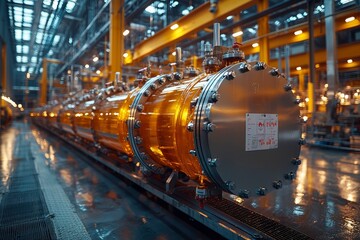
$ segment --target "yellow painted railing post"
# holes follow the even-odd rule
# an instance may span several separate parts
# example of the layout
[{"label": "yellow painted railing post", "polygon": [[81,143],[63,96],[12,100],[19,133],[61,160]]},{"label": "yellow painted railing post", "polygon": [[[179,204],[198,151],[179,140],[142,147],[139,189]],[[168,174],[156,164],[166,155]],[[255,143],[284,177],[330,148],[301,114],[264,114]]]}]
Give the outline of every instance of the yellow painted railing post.
[{"label": "yellow painted railing post", "polygon": [[110,50],[109,59],[110,57],[109,64],[109,81],[115,80],[115,72],[121,72],[122,67],[123,63],[124,45],[124,40],[123,33],[125,24],[124,23],[125,20],[124,15],[124,0],[112,0],[110,10]]},{"label": "yellow painted railing post", "polygon": [[[268,22],[269,18],[268,16],[263,16],[265,17],[260,18],[258,22],[258,26],[259,26],[258,30],[259,42],[260,51],[259,56],[259,60],[268,63],[269,61],[269,46],[267,34],[269,33],[269,26]],[[258,5],[258,12],[262,12],[268,8],[268,0],[259,0]]]}]

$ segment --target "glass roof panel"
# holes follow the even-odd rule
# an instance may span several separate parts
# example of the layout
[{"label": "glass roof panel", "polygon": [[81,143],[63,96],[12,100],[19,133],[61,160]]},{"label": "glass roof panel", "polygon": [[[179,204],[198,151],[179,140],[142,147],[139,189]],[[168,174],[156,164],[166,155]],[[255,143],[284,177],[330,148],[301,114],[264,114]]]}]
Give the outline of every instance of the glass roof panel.
[{"label": "glass roof panel", "polygon": [[23,30],[23,40],[28,41],[30,40],[30,30]]},{"label": "glass roof panel", "polygon": [[36,36],[36,43],[40,44],[42,42],[43,34],[44,33],[38,32]]},{"label": "glass roof panel", "polygon": [[27,54],[29,51],[29,46],[25,45],[23,47],[23,53]]},{"label": "glass roof panel", "polygon": [[57,45],[60,39],[60,35],[55,35],[53,42],[53,47],[54,45],[55,47],[56,43]]},{"label": "glass roof panel", "polygon": [[73,12],[74,8],[76,5],[76,0],[71,0],[67,3],[66,7],[66,11],[69,13]]},{"label": "glass roof panel", "polygon": [[21,40],[22,38],[22,31],[19,29],[15,29],[15,36],[16,40]]}]

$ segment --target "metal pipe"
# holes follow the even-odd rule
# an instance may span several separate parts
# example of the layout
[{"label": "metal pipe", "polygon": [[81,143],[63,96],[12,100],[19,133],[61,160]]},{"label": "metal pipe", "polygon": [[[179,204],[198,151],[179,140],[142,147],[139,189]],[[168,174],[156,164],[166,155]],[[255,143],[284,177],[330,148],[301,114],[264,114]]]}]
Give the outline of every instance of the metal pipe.
[{"label": "metal pipe", "polygon": [[115,87],[119,84],[117,83],[120,83],[120,72],[116,72],[115,75],[114,87]]},{"label": "metal pipe", "polygon": [[220,46],[221,46],[220,41],[220,23],[214,23],[213,38],[213,47]]}]

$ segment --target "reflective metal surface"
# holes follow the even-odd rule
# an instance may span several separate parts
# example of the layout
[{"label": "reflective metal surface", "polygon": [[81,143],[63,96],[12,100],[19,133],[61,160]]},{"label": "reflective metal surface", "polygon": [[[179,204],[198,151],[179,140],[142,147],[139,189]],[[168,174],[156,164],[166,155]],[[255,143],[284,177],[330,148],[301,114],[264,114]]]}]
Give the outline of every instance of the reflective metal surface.
[{"label": "reflective metal surface", "polygon": [[[244,196],[250,196],[263,195],[274,189],[274,183],[276,183],[275,189],[291,182],[285,178],[289,174],[295,174],[297,167],[291,160],[299,157],[300,149],[299,141],[301,134],[299,117],[300,113],[297,105],[294,101],[295,97],[291,91],[287,91],[283,88],[287,83],[284,77],[271,75],[271,68],[264,69],[264,65],[257,63],[239,63],[223,69],[209,83],[204,89],[205,96],[200,95],[197,120],[195,130],[200,137],[196,144],[199,157],[206,174],[215,182],[237,195]],[[227,79],[230,73],[234,75],[234,79]]]},{"label": "reflective metal surface", "polygon": [[310,236],[315,239],[360,239],[360,155],[356,153],[304,147],[301,153],[302,163],[299,167],[294,184],[286,186],[281,190],[270,193],[265,196],[258,198],[251,198],[242,205],[293,228]]}]

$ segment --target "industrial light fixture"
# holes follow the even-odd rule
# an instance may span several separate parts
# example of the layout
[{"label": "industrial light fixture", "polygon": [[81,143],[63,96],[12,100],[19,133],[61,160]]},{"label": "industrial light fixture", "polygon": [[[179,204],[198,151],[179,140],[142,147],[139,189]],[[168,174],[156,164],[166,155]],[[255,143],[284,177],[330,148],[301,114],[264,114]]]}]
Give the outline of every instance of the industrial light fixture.
[{"label": "industrial light fixture", "polygon": [[26,74],[26,78],[29,79],[30,79],[30,73],[28,71]]},{"label": "industrial light fixture", "polygon": [[96,55],[93,59],[93,62],[97,62],[99,59]]},{"label": "industrial light fixture", "polygon": [[126,51],[123,55],[124,58],[128,57],[128,53]]},{"label": "industrial light fixture", "polygon": [[355,20],[355,17],[353,16],[346,18],[345,21],[347,23]]},{"label": "industrial light fixture", "polygon": [[234,37],[236,37],[240,36],[244,33],[241,31],[239,31],[234,33],[231,35]]},{"label": "industrial light fixture", "polygon": [[300,71],[302,69],[301,66],[297,66],[299,67],[296,67],[296,70]]},{"label": "industrial light fixture", "polygon": [[89,64],[85,64],[85,68],[89,68]]},{"label": "industrial light fixture", "polygon": [[172,30],[174,30],[178,28],[180,26],[178,24],[174,24],[169,28]]},{"label": "industrial light fixture", "polygon": [[127,36],[130,32],[127,28],[123,33],[123,36]]},{"label": "industrial light fixture", "polygon": [[294,35],[299,35],[303,33],[302,30],[298,30],[294,32]]},{"label": "industrial light fixture", "polygon": [[353,60],[352,59],[348,59],[347,62],[348,63],[353,63]]},{"label": "industrial light fixture", "polygon": [[97,74],[99,75],[101,72],[100,70],[97,70],[96,73]]},{"label": "industrial light fixture", "polygon": [[252,46],[254,48],[258,47],[260,45],[257,43],[253,43]]}]

